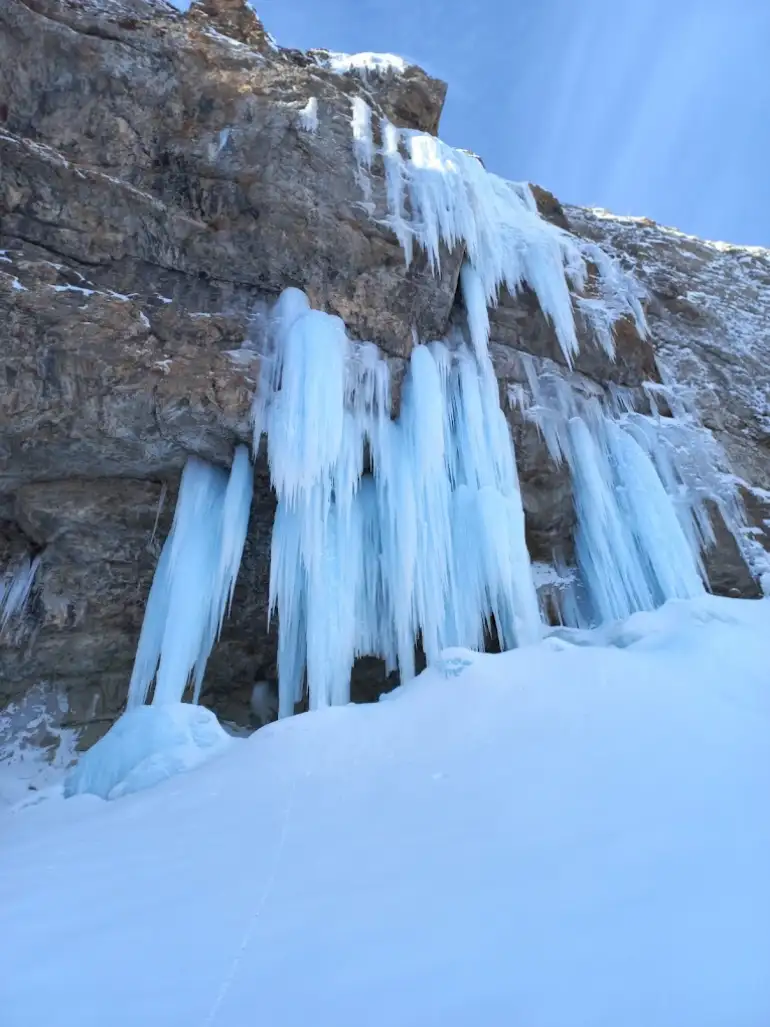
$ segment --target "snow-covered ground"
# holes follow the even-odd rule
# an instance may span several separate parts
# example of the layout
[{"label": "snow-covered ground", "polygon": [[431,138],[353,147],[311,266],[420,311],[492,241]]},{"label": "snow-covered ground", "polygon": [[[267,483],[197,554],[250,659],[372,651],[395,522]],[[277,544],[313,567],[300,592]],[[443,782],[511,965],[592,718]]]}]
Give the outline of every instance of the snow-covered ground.
[{"label": "snow-covered ground", "polygon": [[767,1027],[770,1014],[770,602],[706,599],[679,602],[595,634],[564,632],[533,647],[498,656],[452,651],[434,668],[378,705],[337,707],[285,720],[231,744],[203,766],[116,801],[50,792],[34,804],[0,812],[0,1023],[5,1027],[211,1027],[319,1027]]}]

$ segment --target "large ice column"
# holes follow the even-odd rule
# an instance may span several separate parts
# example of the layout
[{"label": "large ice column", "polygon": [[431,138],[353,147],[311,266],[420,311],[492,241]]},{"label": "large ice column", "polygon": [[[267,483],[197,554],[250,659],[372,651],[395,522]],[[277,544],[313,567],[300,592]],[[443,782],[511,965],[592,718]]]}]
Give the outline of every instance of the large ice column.
[{"label": "large ice column", "polygon": [[456,600],[450,613],[465,610],[466,626],[457,632],[457,645],[471,635],[472,608],[467,605],[466,583],[475,582],[475,588],[480,594],[478,608],[488,610],[493,617],[500,641],[504,648],[535,641],[540,634],[540,618],[525,539],[524,514],[510,430],[500,405],[498,384],[489,358],[484,351],[475,358],[464,348],[454,355],[448,378],[448,400],[451,445],[449,469],[455,491],[455,529],[458,533],[454,548],[456,584]]},{"label": "large ice column", "polygon": [[524,533],[524,519],[511,440],[488,355],[475,356],[465,345],[416,345],[403,386],[400,419],[391,422],[388,366],[372,346],[350,343],[338,318],[310,309],[304,296],[291,289],[280,298],[276,314],[272,363],[265,361],[265,379],[255,402],[255,433],[266,430],[272,478],[279,500],[272,542],[270,607],[279,617],[279,714],[290,714],[307,684],[311,708],[348,701],[351,668],[358,655],[380,656],[405,679],[414,675],[414,652],[419,639],[430,662],[448,645],[482,646],[492,620],[507,647],[538,638],[540,621]]},{"label": "large ice column", "polygon": [[270,472],[279,500],[272,540],[270,592],[270,611],[278,613],[280,628],[279,643],[280,715],[288,715],[302,695],[306,670],[313,682],[310,697],[312,707],[345,701],[357,645],[356,597],[361,564],[362,524],[359,495],[366,442],[390,407],[386,363],[374,359],[374,347],[350,348],[342,321],[312,308],[299,290],[285,290],[276,308],[273,365],[256,401],[255,434],[267,430]]},{"label": "large ice column", "polygon": [[253,488],[253,472],[247,447],[240,446],[236,451],[230,475],[194,457],[188,460],[183,472],[172,528],[162,550],[149,595],[129,689],[128,706],[145,704],[154,679],[153,703],[180,702],[191,678],[194,686],[194,701],[198,701],[206,665],[231,601],[246,538]]}]

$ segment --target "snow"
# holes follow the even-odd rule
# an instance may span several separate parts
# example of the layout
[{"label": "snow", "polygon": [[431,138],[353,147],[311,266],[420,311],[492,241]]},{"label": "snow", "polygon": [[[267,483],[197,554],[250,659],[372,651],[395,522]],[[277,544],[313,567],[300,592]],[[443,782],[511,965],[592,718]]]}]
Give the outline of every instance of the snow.
[{"label": "snow", "polygon": [[68,710],[67,698],[61,691],[40,682],[22,696],[6,705],[0,713],[0,808],[18,803],[27,796],[53,786],[75,759],[79,731],[61,725]]},{"label": "snow", "polygon": [[0,272],[0,277],[10,280],[11,288],[15,291],[28,291],[27,289],[16,276],[10,275],[5,272]]},{"label": "snow", "polygon": [[160,705],[137,706],[123,714],[103,737],[81,756],[74,768],[67,774],[64,783],[64,797],[91,793],[103,799],[116,799],[134,792],[153,787],[162,781],[198,766],[230,745],[231,738],[223,729],[212,712],[201,706],[183,703],[165,703]]},{"label": "snow", "polygon": [[418,640],[431,663],[448,644],[482,648],[493,617],[502,645],[511,646],[539,639],[540,620],[524,533],[524,516],[510,431],[500,406],[497,383],[487,352],[473,355],[459,339],[454,349],[442,342],[414,346],[403,387],[399,420],[390,421],[389,366],[372,345],[353,345],[340,318],[310,308],[307,297],[295,288],[283,292],[273,319],[274,353],[262,362],[263,375],[254,403],[255,451],[265,430],[271,478],[279,499],[272,536],[269,610],[279,616],[279,715],[290,715],[303,695],[306,671],[310,709],[349,701],[350,673],[357,655],[377,656],[405,679],[413,677]]},{"label": "snow", "polygon": [[576,416],[569,424],[570,444],[568,457],[572,471],[577,524],[575,544],[582,577],[588,592],[592,609],[599,622],[616,620],[638,610],[652,609],[664,599],[694,597],[703,592],[704,587],[699,575],[697,551],[693,552],[676,515],[675,508],[649,458],[632,436],[610,420],[604,419],[590,428],[585,420]]},{"label": "snow", "polygon": [[355,73],[365,78],[371,75],[379,76],[397,74],[403,74],[409,66],[408,62],[396,55],[384,53],[364,52],[353,54],[349,54],[338,52],[329,52],[327,58],[315,57],[320,65],[337,74]]},{"label": "snow", "polygon": [[84,295],[89,297],[96,294],[96,290],[81,287],[68,284],[61,286],[49,286],[56,292],[72,292]]},{"label": "snow", "polygon": [[208,37],[215,40],[219,43],[240,51],[247,51],[256,59],[263,60],[262,55],[252,49],[249,45],[217,31],[215,28],[208,27],[203,30]]},{"label": "snow", "polygon": [[437,665],[378,704],[328,709],[283,720],[231,745],[215,759],[146,791],[106,803],[91,796],[56,797],[1,815],[0,894],[5,939],[0,1004],[8,1027],[67,1022],[84,1027],[241,1027],[258,1019],[275,1027],[315,1024],[339,1027],[468,1027],[599,1027],[755,1027],[770,1022],[770,820],[766,814],[770,775],[770,702],[766,661],[770,603],[703,597],[637,616],[608,632],[555,632],[538,645],[497,656],[450,650]]},{"label": "snow", "polygon": [[478,356],[482,358],[488,347],[490,328],[490,324],[486,297],[483,283],[478,273],[472,265],[466,260],[462,265],[460,275],[461,290],[467,318],[468,330],[472,344]]}]

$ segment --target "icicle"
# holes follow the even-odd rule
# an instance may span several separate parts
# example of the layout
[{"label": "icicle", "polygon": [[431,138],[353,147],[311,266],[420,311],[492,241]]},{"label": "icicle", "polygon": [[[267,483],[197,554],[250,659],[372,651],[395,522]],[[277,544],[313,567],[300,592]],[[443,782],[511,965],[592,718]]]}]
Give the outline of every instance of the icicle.
[{"label": "icicle", "polygon": [[577,518],[575,545],[582,576],[586,584],[594,610],[600,621],[625,618],[636,610],[651,609],[657,604],[637,551],[629,526],[618,504],[611,467],[607,459],[607,441],[604,436],[595,437],[581,417],[570,420],[570,462],[573,478],[573,493]]},{"label": "icicle", "polygon": [[582,626],[589,617],[599,621],[619,619],[641,609],[651,609],[670,598],[690,598],[704,592],[701,548],[708,542],[710,529],[706,510],[694,484],[707,482],[709,473],[701,466],[688,487],[674,447],[665,445],[666,421],[632,412],[632,398],[628,390],[611,390],[608,395],[585,379],[579,389],[546,361],[538,374],[532,357],[523,357],[522,363],[527,383],[527,400],[522,406],[524,416],[538,425],[553,459],[566,460],[572,473],[574,502],[577,516],[576,549],[586,600],[576,601],[564,616],[577,617]]},{"label": "icicle", "polygon": [[164,633],[169,613],[170,597],[170,585],[169,566],[171,549],[168,538],[161,551],[148,598],[131,676],[128,695],[128,707],[146,704],[152,682],[156,673],[161,652]]},{"label": "icicle", "polygon": [[251,501],[253,493],[253,470],[247,447],[237,446],[225,493],[222,517],[222,536],[218,577],[216,593],[220,600],[218,615],[217,634],[221,629],[225,614],[231,611],[233,594],[247,535]]},{"label": "icicle", "polygon": [[449,644],[481,646],[493,619],[505,646],[537,639],[540,623],[524,534],[524,518],[511,442],[491,364],[482,347],[480,362],[463,346],[452,352],[442,343],[414,347],[403,386],[399,421],[391,422],[387,364],[372,346],[350,344],[338,319],[314,310],[295,295],[280,300],[274,363],[264,365],[265,383],[258,395],[259,412],[254,421],[267,429],[271,472],[279,500],[272,541],[270,611],[279,617],[279,713],[288,716],[301,696],[306,676],[311,708],[348,701],[350,673],[357,655],[379,656],[405,680],[414,675],[414,649],[419,638],[430,662]]},{"label": "icicle", "polygon": [[149,595],[129,689],[129,707],[146,703],[152,681],[156,677],[153,703],[180,702],[192,675],[194,683],[194,702],[198,700],[206,665],[231,600],[245,541],[252,495],[252,471],[246,447],[237,448],[230,476],[196,458],[190,458],[184,468],[171,531],[162,550]]},{"label": "icicle", "polygon": [[690,543],[679,522],[674,505],[648,456],[634,438],[615,424],[610,423],[608,427],[610,449],[614,462],[621,500],[638,548],[649,569],[649,575],[655,583],[658,601],[670,598],[692,598],[705,591],[698,569],[698,563]]},{"label": "icicle", "polygon": [[360,97],[356,96],[352,100],[352,126],[355,154],[360,167],[370,170],[374,157],[374,144],[372,130],[372,113],[368,104]]},{"label": "icicle", "polygon": [[416,555],[413,598],[416,620],[422,632],[423,646],[428,662],[435,662],[445,644],[442,634],[447,602],[451,602],[449,580],[452,549],[449,501],[449,482],[445,460],[445,427],[444,398],[440,374],[433,356],[427,347],[419,346],[412,351],[409,374],[404,386],[399,427],[402,433],[402,457],[404,464],[397,473],[411,475],[411,488],[414,496],[416,520]]},{"label": "icicle", "polygon": [[[294,289],[285,306],[282,335],[279,339],[279,359],[280,387],[273,397],[268,438],[268,455],[272,478],[279,496],[293,503],[314,484],[326,482],[336,462],[343,438],[347,343],[344,326],[339,318],[309,309],[305,295]],[[306,310],[301,310],[300,295]]]},{"label": "icicle", "polygon": [[578,297],[576,303],[591,328],[593,335],[600,347],[612,361],[615,357],[615,342],[613,328],[616,319],[603,301],[594,298]]},{"label": "icicle", "polygon": [[316,133],[319,125],[318,112],[318,101],[316,97],[310,97],[303,108],[299,111],[299,119],[300,127],[305,131],[311,134]]},{"label": "icicle", "polygon": [[226,614],[230,613],[237,576],[239,571],[247,535],[253,489],[253,469],[246,446],[238,446],[236,450],[230,474],[223,498],[221,516],[221,532],[219,543],[218,566],[212,588],[210,622],[207,634],[202,638],[200,655],[195,665],[193,702],[198,702],[207,661],[215,641],[220,635]]},{"label": "icicle", "polygon": [[299,512],[280,502],[276,511],[272,537],[270,575],[270,617],[277,610],[280,626],[278,652],[279,694],[279,718],[291,715],[297,702],[301,700],[304,683],[306,656],[305,610],[307,589],[306,574],[302,561],[302,526]]},{"label": "icicle", "polygon": [[477,272],[468,262],[464,260],[460,274],[460,279],[464,305],[466,310],[470,338],[477,355],[480,359],[487,352],[490,328],[487,300],[482,282]]},{"label": "icicle", "polygon": [[[381,131],[389,216],[387,220],[402,246],[407,264],[411,261],[414,241],[424,250],[435,272],[440,268],[442,244],[450,249],[462,245],[475,278],[464,273],[463,290],[469,310],[469,324],[475,349],[485,335],[481,304],[496,304],[502,286],[513,295],[526,283],[536,294],[544,315],[551,320],[566,363],[570,366],[578,350],[570,285],[580,291],[587,285],[589,260],[598,268],[600,297],[577,299],[600,344],[609,353],[614,352],[613,323],[620,317],[630,315],[643,335],[646,327],[639,299],[640,288],[595,244],[580,239],[541,218],[529,185],[508,182],[486,171],[476,156],[452,148],[430,134],[397,128],[382,118]],[[374,155],[369,108],[360,98],[353,101],[353,140],[359,171],[359,181],[368,201],[371,197],[371,183],[367,174]]]},{"label": "icicle", "polygon": [[40,561],[39,557],[25,557],[13,571],[6,572],[4,576],[0,578],[0,631],[11,618],[22,613],[29,597]]},{"label": "icicle", "polygon": [[372,129],[372,112],[366,101],[357,96],[352,99],[352,110],[351,123],[353,138],[353,150],[357,164],[356,179],[366,201],[371,201],[371,185],[369,174],[374,158],[375,150]]},{"label": "icicle", "polygon": [[382,139],[382,155],[386,173],[386,182],[389,216],[388,223],[396,236],[404,252],[405,261],[408,267],[411,262],[413,250],[412,241],[413,237],[411,228],[405,216],[406,173],[404,160],[400,152],[401,132],[384,117],[380,123]]}]

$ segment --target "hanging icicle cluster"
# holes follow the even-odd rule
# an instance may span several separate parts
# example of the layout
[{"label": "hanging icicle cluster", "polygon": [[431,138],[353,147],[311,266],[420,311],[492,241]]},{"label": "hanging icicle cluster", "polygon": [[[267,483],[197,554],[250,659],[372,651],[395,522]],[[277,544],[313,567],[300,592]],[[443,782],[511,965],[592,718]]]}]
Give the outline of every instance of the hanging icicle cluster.
[{"label": "hanging icicle cluster", "polygon": [[[695,432],[684,420],[635,412],[630,392],[617,389],[613,396],[585,381],[583,392],[573,386],[555,365],[536,368],[533,357],[520,356],[528,386],[511,392],[511,399],[539,429],[555,462],[566,460],[571,470],[577,522],[575,542],[583,600],[564,606],[565,622],[579,625],[623,618],[640,609],[652,609],[671,598],[689,598],[703,593],[705,576],[701,552],[715,540],[706,502],[710,500],[723,509],[729,524],[730,513],[719,493],[724,491],[718,466],[697,460],[699,450],[713,441],[706,431]],[[688,446],[680,446],[682,433],[689,430]]]},{"label": "hanging icicle cluster", "polygon": [[194,702],[198,701],[207,661],[229,608],[245,542],[253,491],[253,473],[248,449],[241,445],[236,451],[230,475],[194,457],[188,459],[183,472],[172,528],[162,550],[149,595],[129,689],[128,705],[135,706],[145,703],[154,678],[153,703],[180,702],[191,678],[194,685]]},{"label": "hanging icicle cluster", "polygon": [[0,631],[13,617],[22,613],[27,603],[39,564],[39,557],[25,557],[13,568],[7,569],[5,573],[0,576]]},{"label": "hanging icicle cluster", "polygon": [[512,445],[491,366],[461,345],[453,349],[443,342],[414,348],[404,386],[399,421],[390,420],[389,369],[373,346],[350,344],[341,320],[311,308],[304,294],[291,288],[283,293],[276,313],[274,359],[255,403],[255,436],[266,430],[271,474],[279,499],[272,544],[270,602],[279,617],[280,715],[291,714],[307,679],[311,708],[348,701],[351,668],[358,655],[376,655],[407,679],[414,675],[414,652],[419,638],[430,661],[449,645],[481,647],[492,617],[504,646],[535,640],[539,633],[539,613],[524,536],[524,518]]},{"label": "hanging icicle cluster", "polygon": [[569,366],[579,350],[570,285],[579,294],[588,282],[588,262],[596,268],[599,297],[578,299],[578,305],[592,328],[600,347],[614,353],[612,326],[619,317],[630,316],[644,335],[646,326],[636,284],[595,244],[575,237],[540,217],[531,190],[526,183],[512,183],[486,171],[478,158],[423,132],[397,128],[384,118],[380,123],[381,147],[375,146],[372,128],[372,111],[361,97],[352,101],[351,125],[359,182],[368,201],[372,194],[369,176],[375,155],[381,156],[385,171],[388,211],[384,220],[400,241],[407,263],[411,261],[415,244],[425,251],[435,271],[439,271],[442,245],[450,250],[463,245],[469,267],[474,271],[475,307],[496,305],[502,286],[513,296],[525,283],[534,291],[544,314],[552,321],[564,357]]}]

